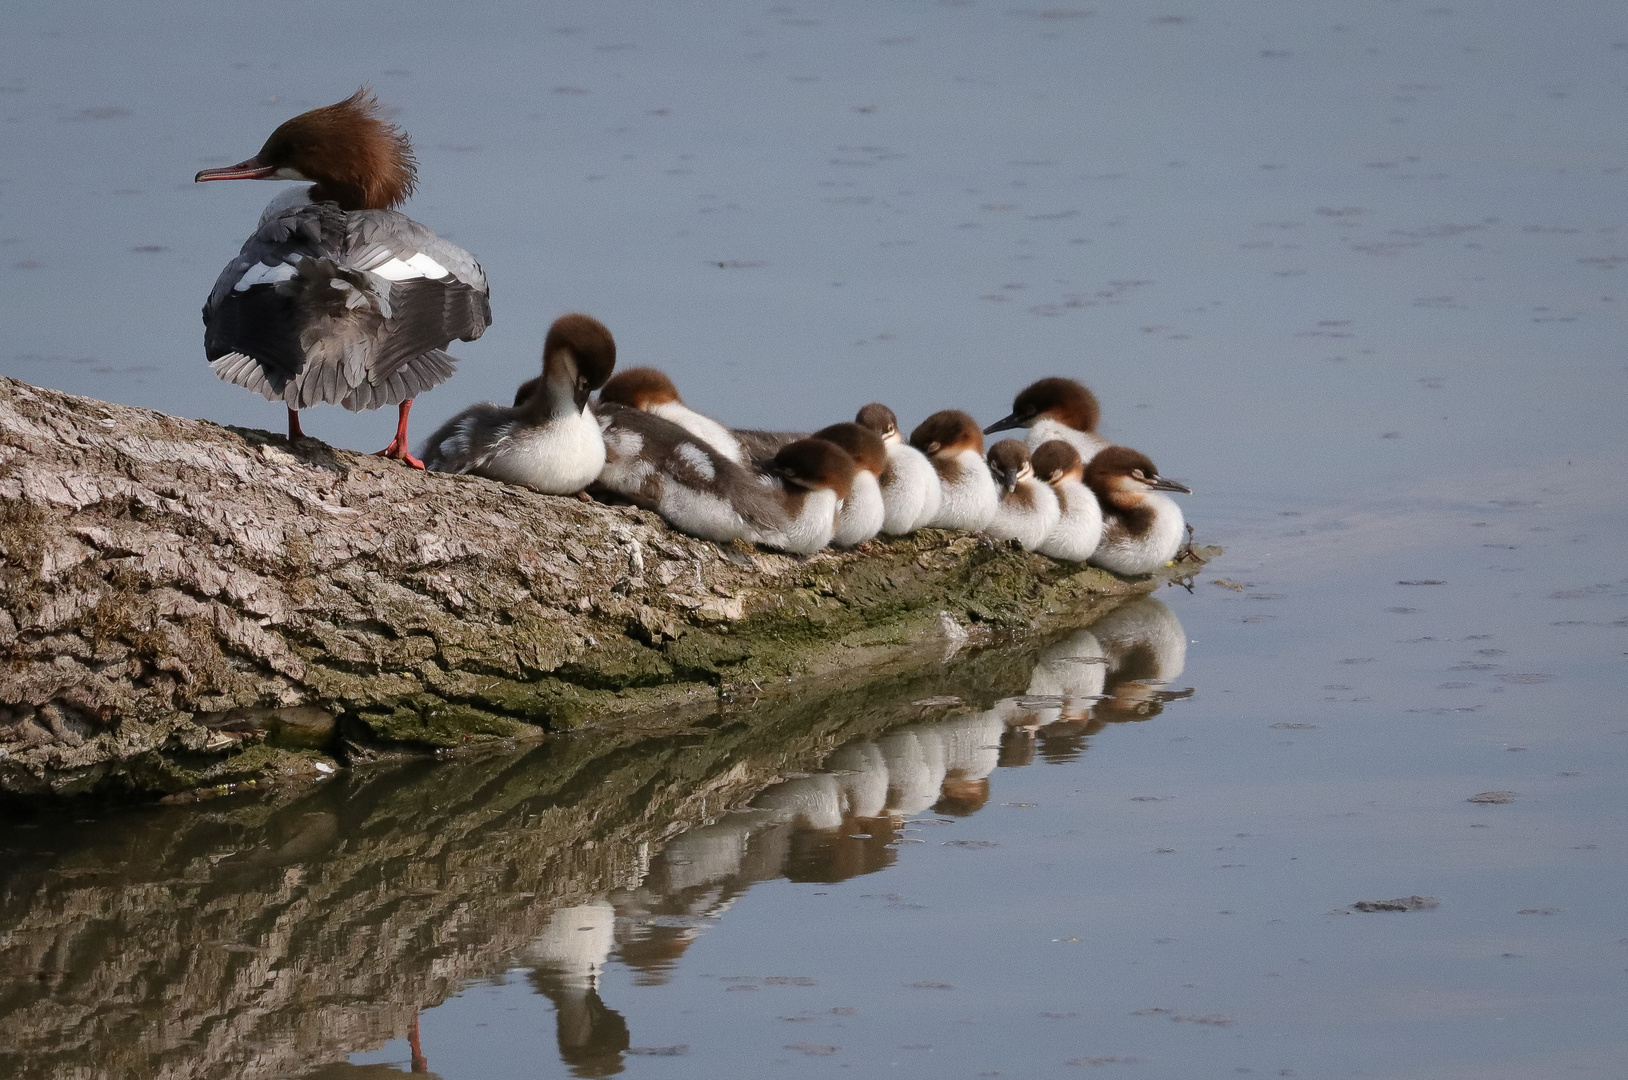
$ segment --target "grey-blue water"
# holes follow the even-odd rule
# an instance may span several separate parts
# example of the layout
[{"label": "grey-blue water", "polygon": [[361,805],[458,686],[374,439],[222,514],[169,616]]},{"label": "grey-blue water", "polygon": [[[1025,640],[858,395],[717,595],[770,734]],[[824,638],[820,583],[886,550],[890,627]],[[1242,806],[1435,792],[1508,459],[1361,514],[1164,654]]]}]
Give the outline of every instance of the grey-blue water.
[{"label": "grey-blue water", "polygon": [[[76,911],[78,964],[129,962],[71,1009],[43,997],[0,1017],[0,1033],[25,1075],[91,1077],[117,1047],[144,1046],[145,1076],[350,1074],[415,1066],[408,1021],[418,1013],[416,1064],[445,1077],[1035,1076],[1505,1078],[1628,1075],[1628,890],[1625,509],[1628,7],[1610,2],[1120,2],[1061,7],[972,4],[13,4],[0,13],[0,372],[56,388],[275,430],[281,410],[214,378],[203,363],[198,307],[276,186],[190,183],[196,169],[246,158],[281,119],[372,84],[414,138],[423,169],[410,214],[477,254],[492,279],[494,326],[413,413],[419,436],[473,399],[505,400],[535,370],[543,329],[561,311],[588,310],[616,332],[623,362],[665,366],[692,405],[740,426],[817,427],[882,399],[908,424],[948,406],[994,421],[1032,377],[1073,374],[1100,394],[1106,431],[1197,489],[1184,505],[1202,540],[1228,548],[1193,589],[1162,596],[1188,640],[1173,699],[1144,721],[1073,732],[1048,756],[1048,724],[1014,718],[980,806],[867,819],[880,833],[708,812],[740,858],[679,887],[670,836],[602,896],[530,916],[536,940],[512,945],[484,922],[434,995],[365,979],[334,1000],[327,1034],[278,1028],[299,988],[241,981],[216,1021],[130,1005],[192,994],[218,958],[200,947],[149,971],[102,911]],[[394,417],[308,411],[306,431],[359,450],[384,445]],[[33,868],[94,848],[94,836],[0,830],[0,845]],[[41,911],[17,877],[0,941],[15,988],[35,973],[16,958]],[[289,959],[279,933],[226,926],[259,979]],[[888,851],[799,871],[797,851],[869,844]],[[1428,911],[1349,914],[1353,901],[1420,895],[1440,900]],[[587,961],[556,942],[578,916],[605,936]],[[368,803],[334,788],[327,812],[368,822]],[[448,943],[432,934],[409,950],[433,974]],[[235,882],[211,857],[172,880]],[[291,855],[290,897],[322,876]],[[684,940],[648,960],[657,930]],[[139,837],[119,872],[141,878]]]}]

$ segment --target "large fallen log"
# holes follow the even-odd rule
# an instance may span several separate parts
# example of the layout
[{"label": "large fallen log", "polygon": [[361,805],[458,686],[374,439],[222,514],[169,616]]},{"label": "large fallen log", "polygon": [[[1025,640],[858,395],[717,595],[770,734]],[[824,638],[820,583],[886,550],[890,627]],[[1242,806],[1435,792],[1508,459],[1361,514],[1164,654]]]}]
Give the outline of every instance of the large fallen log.
[{"label": "large fallen log", "polygon": [[173,792],[280,776],[310,776],[383,753],[439,751],[554,731],[772,688],[803,675],[829,675],[898,658],[926,636],[1076,623],[1094,608],[1194,573],[1210,552],[1196,552],[1156,577],[1126,579],[939,530],[800,559],[677,535],[649,512],[538,494],[480,478],[430,475],[323,445],[44,390],[0,377],[0,796],[101,791]]}]

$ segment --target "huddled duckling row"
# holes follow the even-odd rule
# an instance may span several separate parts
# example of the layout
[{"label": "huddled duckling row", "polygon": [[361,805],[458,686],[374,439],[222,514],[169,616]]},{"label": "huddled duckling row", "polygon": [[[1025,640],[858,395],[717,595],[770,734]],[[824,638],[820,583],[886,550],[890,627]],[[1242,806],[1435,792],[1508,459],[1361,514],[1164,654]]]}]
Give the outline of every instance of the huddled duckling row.
[{"label": "huddled duckling row", "polygon": [[[1147,456],[1097,436],[1098,404],[1088,388],[1068,378],[1043,378],[1017,395],[1011,414],[982,430],[973,416],[955,409],[933,413],[903,439],[894,411],[877,402],[861,407],[852,422],[836,423],[810,434],[730,428],[686,406],[669,377],[654,368],[634,368],[614,375],[616,345],[610,331],[589,315],[569,314],[556,319],[544,342],[542,374],[518,387],[512,406],[476,403],[449,420],[429,438],[419,454],[430,470],[480,475],[561,496],[583,492],[619,498],[658,513],[675,529],[705,540],[748,542],[803,555],[831,546],[851,548],[882,534],[900,536],[925,527],[978,533],[1062,560],[1092,563],[1122,574],[1148,574],[1175,557],[1185,529],[1181,510],[1165,493],[1190,489],[1161,475]],[[1006,438],[985,449],[984,434],[1026,428],[1027,442]]]}]

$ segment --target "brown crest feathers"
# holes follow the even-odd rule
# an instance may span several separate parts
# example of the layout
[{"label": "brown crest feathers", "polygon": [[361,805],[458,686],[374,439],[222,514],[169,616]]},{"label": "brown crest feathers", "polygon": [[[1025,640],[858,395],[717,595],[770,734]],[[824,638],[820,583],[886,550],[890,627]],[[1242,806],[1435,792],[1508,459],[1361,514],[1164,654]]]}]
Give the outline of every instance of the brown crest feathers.
[{"label": "brown crest feathers", "polygon": [[1031,426],[1034,420],[1042,418],[1054,419],[1076,430],[1094,432],[1100,418],[1100,406],[1094,394],[1082,384],[1074,380],[1060,377],[1048,377],[1035,382],[1018,394],[1014,401],[1013,415],[1022,419],[1023,426]]},{"label": "brown crest feathers", "polygon": [[822,438],[809,438],[796,441],[781,449],[772,460],[769,470],[792,486],[808,489],[830,488],[843,500],[849,497],[856,468],[854,461],[841,447]]},{"label": "brown crest feathers", "polygon": [[847,452],[859,468],[867,470],[879,478],[886,468],[888,460],[886,445],[878,433],[858,423],[839,423],[827,427],[815,433],[814,438],[826,440],[838,445]]},{"label": "brown crest feathers", "polygon": [[893,411],[885,405],[878,403],[871,403],[862,407],[856,415],[855,422],[879,435],[885,434],[889,430],[897,430],[897,418]]},{"label": "brown crest feathers", "polygon": [[408,135],[383,118],[381,105],[365,85],[344,101],[314,109],[287,120],[272,133],[257,156],[262,165],[291,169],[315,183],[312,200],[336,202],[342,210],[387,209],[406,201],[416,188],[416,161]]},{"label": "brown crest feathers", "polygon": [[[909,441],[911,445],[927,454],[944,453],[968,449],[974,450],[981,455],[984,449],[982,432],[977,423],[969,414],[958,410],[943,410],[928,417],[912,432]],[[928,449],[936,444],[937,450]]]},{"label": "brown crest feathers", "polygon": [[668,376],[658,369],[647,367],[637,367],[620,372],[610,379],[601,390],[599,401],[607,403],[614,403],[641,410],[646,410],[656,405],[670,403],[683,404],[676,388]]},{"label": "brown crest feathers", "polygon": [[1071,476],[1077,480],[1083,477],[1083,463],[1077,450],[1070,444],[1061,440],[1050,440],[1034,450],[1031,456],[1031,462],[1037,476],[1049,483],[1056,483]]},{"label": "brown crest feathers", "polygon": [[589,390],[604,386],[614,370],[616,347],[612,334],[601,322],[586,314],[570,313],[558,317],[550,327],[544,342],[543,353],[545,367],[549,358],[562,350],[569,351],[575,363],[578,375]]}]

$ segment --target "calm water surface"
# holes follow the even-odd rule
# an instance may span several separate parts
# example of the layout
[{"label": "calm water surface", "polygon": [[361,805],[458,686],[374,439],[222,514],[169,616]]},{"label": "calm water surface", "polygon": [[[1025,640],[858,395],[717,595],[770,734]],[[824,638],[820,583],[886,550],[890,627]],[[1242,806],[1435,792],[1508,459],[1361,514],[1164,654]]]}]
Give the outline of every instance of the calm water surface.
[{"label": "calm water surface", "polygon": [[[274,188],[190,183],[194,170],[247,157],[282,118],[371,82],[415,138],[423,171],[411,214],[477,253],[493,281],[494,326],[414,414],[420,434],[473,399],[504,399],[531,373],[548,320],[580,307],[613,327],[625,362],[667,366],[692,404],[742,425],[816,427],[883,399],[909,423],[947,406],[993,421],[1032,377],[1074,373],[1103,398],[1105,431],[1194,485],[1188,517],[1228,554],[1195,583],[1059,640],[1000,643],[868,691],[743,706],[644,744],[599,735],[476,763],[352,775],[309,793],[75,820],[73,814],[0,824],[0,1073],[45,1077],[351,1077],[414,1069],[451,1077],[1029,1076],[1507,1078],[1628,1075],[1628,895],[1625,482],[1628,12],[1620,3],[1262,2],[1023,7],[992,3],[12,5],[0,14],[0,372],[49,386],[236,424],[279,427],[281,411],[207,373],[197,308]],[[306,430],[346,447],[383,445],[391,418],[316,409]],[[1354,913],[1353,902],[1418,895],[1440,901],[1427,911]]]}]

